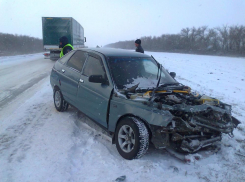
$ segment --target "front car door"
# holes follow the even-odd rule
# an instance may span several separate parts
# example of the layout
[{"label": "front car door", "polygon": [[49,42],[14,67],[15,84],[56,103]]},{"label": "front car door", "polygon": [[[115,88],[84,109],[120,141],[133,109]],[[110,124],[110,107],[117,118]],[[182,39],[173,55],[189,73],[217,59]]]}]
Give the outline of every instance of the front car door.
[{"label": "front car door", "polygon": [[105,127],[107,127],[107,114],[109,103],[110,98],[113,87],[111,81],[108,81],[108,84],[94,83],[88,81],[89,76],[94,75],[102,75],[104,79],[108,79],[108,75],[109,75],[106,71],[104,65],[106,65],[104,57],[94,54],[89,53],[89,55],[84,66],[84,68],[81,77],[81,81],[83,81],[78,84],[80,85],[78,90],[77,97],[79,104],[78,108],[91,118],[100,124]]}]

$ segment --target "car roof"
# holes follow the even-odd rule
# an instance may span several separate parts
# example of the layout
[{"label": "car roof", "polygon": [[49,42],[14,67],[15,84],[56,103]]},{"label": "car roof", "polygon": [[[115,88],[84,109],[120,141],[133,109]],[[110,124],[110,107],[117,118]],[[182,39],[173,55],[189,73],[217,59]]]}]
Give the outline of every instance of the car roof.
[{"label": "car roof", "polygon": [[140,53],[134,51],[121,49],[109,48],[83,48],[78,50],[84,50],[88,52],[97,52],[102,54],[106,56],[107,57],[150,57],[149,55]]}]

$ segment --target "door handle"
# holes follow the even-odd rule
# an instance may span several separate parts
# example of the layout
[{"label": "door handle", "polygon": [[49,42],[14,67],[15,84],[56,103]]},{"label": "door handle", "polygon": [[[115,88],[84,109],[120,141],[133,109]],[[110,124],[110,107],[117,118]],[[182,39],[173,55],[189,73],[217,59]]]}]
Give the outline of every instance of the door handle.
[{"label": "door handle", "polygon": [[63,74],[65,71],[63,68],[62,70]]},{"label": "door handle", "polygon": [[84,83],[84,80],[80,79],[79,82]]}]

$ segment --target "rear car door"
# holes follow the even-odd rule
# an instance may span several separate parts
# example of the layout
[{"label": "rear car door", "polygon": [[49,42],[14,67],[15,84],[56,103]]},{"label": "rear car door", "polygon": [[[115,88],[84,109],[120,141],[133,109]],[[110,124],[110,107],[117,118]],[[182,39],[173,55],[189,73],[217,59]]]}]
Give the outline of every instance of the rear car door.
[{"label": "rear car door", "polygon": [[100,124],[105,127],[107,127],[107,111],[109,103],[111,92],[113,88],[112,83],[108,82],[108,84],[95,83],[89,82],[89,76],[94,75],[102,75],[102,77],[108,80],[108,73],[106,73],[104,65],[106,65],[104,58],[101,56],[96,55],[98,54],[93,54],[89,53],[89,55],[84,66],[84,68],[81,77],[81,81],[79,85],[77,96],[77,101],[78,99],[79,104],[78,108],[91,118]]},{"label": "rear car door", "polygon": [[87,53],[83,51],[77,50],[72,56],[66,63],[63,67],[61,71],[62,71],[62,79],[60,79],[61,83],[61,90],[65,100],[69,103],[75,106],[77,106],[76,101],[77,92],[79,80],[81,76],[81,72],[85,61],[87,57]]}]

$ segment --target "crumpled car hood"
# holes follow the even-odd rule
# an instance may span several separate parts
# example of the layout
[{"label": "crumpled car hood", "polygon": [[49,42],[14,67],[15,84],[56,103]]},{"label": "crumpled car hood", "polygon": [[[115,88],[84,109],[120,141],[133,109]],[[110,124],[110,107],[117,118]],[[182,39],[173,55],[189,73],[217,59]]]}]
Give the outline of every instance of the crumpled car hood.
[{"label": "crumpled car hood", "polygon": [[226,133],[233,137],[233,131],[240,122],[235,118],[231,114],[232,107],[229,105],[222,102],[217,99],[195,93],[191,93],[190,88],[187,90],[161,90],[153,93],[153,91],[148,91],[144,93],[138,93],[126,94],[125,98],[130,99],[133,101],[140,102],[145,105],[146,105],[154,110],[158,110],[169,111],[172,115],[172,121],[169,122],[167,126],[160,129],[155,126],[151,126],[151,129],[155,136],[152,141],[156,147],[160,148],[165,146],[174,144],[174,147],[182,151],[192,153],[204,147],[211,145],[216,142],[221,140],[221,134]]}]

